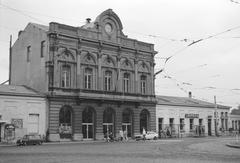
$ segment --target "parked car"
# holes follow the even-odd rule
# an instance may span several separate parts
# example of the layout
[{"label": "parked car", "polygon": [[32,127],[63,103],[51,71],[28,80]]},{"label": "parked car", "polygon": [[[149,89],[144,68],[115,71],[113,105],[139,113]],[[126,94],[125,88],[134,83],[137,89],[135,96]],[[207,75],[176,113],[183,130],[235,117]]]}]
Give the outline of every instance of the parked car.
[{"label": "parked car", "polygon": [[[157,133],[153,131],[148,131],[146,134],[146,139],[149,140],[156,140],[158,137],[158,133]],[[141,133],[140,135],[136,135],[135,138],[138,142],[138,140],[143,140],[143,136]]]},{"label": "parked car", "polygon": [[24,137],[17,140],[16,144],[17,142],[17,145],[21,146],[19,145],[41,145],[43,143],[43,139],[42,139],[41,135],[33,134],[31,135],[24,135]]}]

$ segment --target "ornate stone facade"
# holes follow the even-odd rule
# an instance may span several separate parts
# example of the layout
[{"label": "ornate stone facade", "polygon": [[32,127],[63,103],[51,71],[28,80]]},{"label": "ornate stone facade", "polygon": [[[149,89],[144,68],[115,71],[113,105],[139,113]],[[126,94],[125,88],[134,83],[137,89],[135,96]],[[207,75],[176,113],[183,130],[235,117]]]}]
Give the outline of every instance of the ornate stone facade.
[{"label": "ornate stone facade", "polygon": [[[157,52],[153,50],[155,45],[128,38],[122,31],[123,27],[119,18],[110,8],[99,15],[94,22],[87,21],[85,25],[81,27],[75,27],[53,22],[49,24],[48,30],[45,30],[46,38],[46,55],[44,56],[45,64],[45,85],[41,84],[42,91],[48,94],[49,106],[49,139],[56,142],[60,139],[73,139],[77,140],[86,139],[101,139],[111,131],[116,137],[120,129],[127,130],[130,137],[133,137],[135,133],[140,133],[143,127],[149,130],[155,130],[156,126],[155,117],[155,109],[156,103],[154,87],[154,56]],[[13,83],[22,83],[16,80],[12,79]],[[34,26],[41,28],[40,24]],[[34,84],[27,84],[34,87]],[[37,80],[32,83],[38,82]]]}]

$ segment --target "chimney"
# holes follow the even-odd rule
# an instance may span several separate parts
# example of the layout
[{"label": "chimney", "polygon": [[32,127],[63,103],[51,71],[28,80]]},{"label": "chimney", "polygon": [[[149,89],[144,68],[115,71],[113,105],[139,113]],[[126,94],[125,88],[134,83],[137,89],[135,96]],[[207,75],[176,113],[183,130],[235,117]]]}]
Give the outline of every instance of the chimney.
[{"label": "chimney", "polygon": [[192,92],[191,91],[188,93],[190,99],[191,97],[192,99]]},{"label": "chimney", "polygon": [[91,22],[91,18],[87,18],[86,21],[87,25],[88,24]]},{"label": "chimney", "polygon": [[18,38],[20,36],[23,31],[21,29],[18,33]]}]

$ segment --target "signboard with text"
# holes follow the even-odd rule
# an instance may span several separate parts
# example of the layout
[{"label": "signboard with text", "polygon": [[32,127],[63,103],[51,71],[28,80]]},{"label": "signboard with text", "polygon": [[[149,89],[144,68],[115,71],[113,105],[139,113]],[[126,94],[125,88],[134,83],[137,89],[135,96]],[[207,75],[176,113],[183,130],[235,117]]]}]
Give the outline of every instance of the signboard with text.
[{"label": "signboard with text", "polygon": [[199,118],[199,114],[185,114],[185,118]]}]

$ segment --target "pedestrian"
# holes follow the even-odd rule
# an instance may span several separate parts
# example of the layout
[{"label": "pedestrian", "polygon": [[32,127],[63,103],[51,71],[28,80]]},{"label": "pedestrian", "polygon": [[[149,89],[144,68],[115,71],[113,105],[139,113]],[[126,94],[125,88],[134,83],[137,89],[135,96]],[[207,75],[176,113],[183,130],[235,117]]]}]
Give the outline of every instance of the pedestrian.
[{"label": "pedestrian", "polygon": [[120,141],[123,141],[123,137],[124,137],[122,128],[119,132],[120,137]]},{"label": "pedestrian", "polygon": [[124,139],[127,141],[128,140],[127,131],[126,129],[123,133]]},{"label": "pedestrian", "polygon": [[146,139],[146,131],[144,127],[142,131],[143,138],[144,142]]}]

